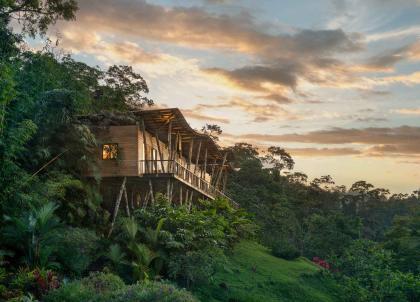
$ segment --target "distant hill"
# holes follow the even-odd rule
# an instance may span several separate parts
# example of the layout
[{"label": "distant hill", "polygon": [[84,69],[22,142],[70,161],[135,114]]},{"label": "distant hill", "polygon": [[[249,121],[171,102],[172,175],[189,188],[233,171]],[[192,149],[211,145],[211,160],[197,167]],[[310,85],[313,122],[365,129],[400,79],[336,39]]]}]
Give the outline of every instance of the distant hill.
[{"label": "distant hill", "polygon": [[334,281],[326,278],[321,278],[315,274],[320,269],[305,258],[289,261],[278,258],[271,255],[268,249],[256,243],[246,241],[239,244],[235,249],[233,254],[229,258],[229,264],[225,267],[224,271],[218,272],[210,286],[195,288],[195,294],[203,301],[215,302],[217,301],[240,302],[249,302],[253,301],[264,302],[272,301],[281,302],[310,302],[320,301],[325,302],[340,301],[338,291]]}]

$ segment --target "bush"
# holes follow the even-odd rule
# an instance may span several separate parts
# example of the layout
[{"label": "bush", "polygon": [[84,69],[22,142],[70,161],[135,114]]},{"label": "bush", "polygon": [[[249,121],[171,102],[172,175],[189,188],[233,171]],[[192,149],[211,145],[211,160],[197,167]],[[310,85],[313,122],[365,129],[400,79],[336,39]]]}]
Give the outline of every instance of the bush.
[{"label": "bush", "polygon": [[368,240],[356,240],[351,244],[342,257],[336,260],[333,264],[334,274],[336,278],[340,283],[345,293],[343,301],[360,302],[381,301],[410,302],[419,301],[420,297],[420,276],[409,273],[405,273],[393,270],[391,264],[391,254],[376,243]]},{"label": "bush", "polygon": [[223,253],[220,249],[207,249],[209,250],[197,251],[190,251],[183,254],[177,255],[172,258],[169,264],[169,276],[174,279],[184,283],[187,288],[192,284],[196,285],[201,284],[208,283],[219,268],[223,267],[226,261],[226,259]]},{"label": "bush", "polygon": [[272,247],[272,253],[275,257],[282,258],[288,260],[292,260],[297,258],[300,256],[300,252],[295,246],[285,241],[277,243]]},{"label": "bush", "polygon": [[67,273],[71,273],[75,275],[80,276],[97,257],[97,252],[99,248],[99,239],[95,233],[96,232],[86,229],[69,227],[57,233],[58,247],[58,252],[57,250],[59,264],[60,262],[63,267],[63,271]]},{"label": "bush", "polygon": [[148,283],[143,283],[125,287],[125,288],[105,297],[104,297],[99,301],[104,302],[108,301],[121,302],[135,302],[139,301],[146,302],[196,302],[200,301],[197,299],[190,293],[184,289],[179,289],[172,285],[168,283],[162,282],[146,282]]},{"label": "bush", "polygon": [[118,276],[107,273],[94,273],[89,276],[80,280],[74,281],[64,285],[60,288],[49,293],[44,300],[46,302],[82,302],[86,301],[93,302],[106,302],[110,301],[133,302],[139,301],[146,302],[152,301],[167,302],[194,302],[198,300],[185,290],[179,289],[169,283],[161,282],[149,282],[126,286],[122,280]]},{"label": "bush", "polygon": [[97,301],[102,296],[109,294],[125,287],[124,282],[118,276],[108,273],[92,273],[87,277],[80,280],[74,281],[64,285],[60,288],[49,293],[44,300],[46,302],[70,302],[93,301]]}]

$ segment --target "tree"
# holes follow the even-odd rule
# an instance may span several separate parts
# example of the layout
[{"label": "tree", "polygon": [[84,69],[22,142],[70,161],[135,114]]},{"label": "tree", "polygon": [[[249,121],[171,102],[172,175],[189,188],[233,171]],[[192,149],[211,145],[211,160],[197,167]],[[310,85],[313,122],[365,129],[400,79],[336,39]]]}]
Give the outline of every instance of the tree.
[{"label": "tree", "polygon": [[270,166],[269,168],[271,171],[275,171],[279,174],[283,169],[292,170],[293,168],[295,163],[293,159],[289,153],[282,148],[280,147],[272,146],[267,149],[267,154],[262,157],[262,161],[266,164]]},{"label": "tree", "polygon": [[395,217],[392,225],[386,233],[384,247],[394,252],[393,260],[397,267],[399,269],[405,272],[420,273],[420,256],[419,252],[420,248],[420,205],[411,209],[410,215]]},{"label": "tree", "polygon": [[333,187],[331,186],[335,184],[335,183],[330,175],[326,175],[324,176],[319,177],[321,178],[316,178],[312,180],[311,185],[312,187],[321,189],[327,191],[331,190]]},{"label": "tree", "polygon": [[50,260],[57,247],[55,244],[53,231],[57,230],[60,225],[58,220],[54,213],[57,208],[53,203],[48,203],[38,208],[33,208],[31,211],[24,213],[19,217],[6,217],[7,225],[0,231],[11,248],[12,247],[17,248],[23,257],[23,262],[30,267],[33,268],[37,267],[44,268],[50,267],[56,265]]},{"label": "tree", "polygon": [[16,20],[22,27],[23,32],[28,34],[33,37],[37,34],[45,34],[49,26],[55,23],[58,19],[70,20],[74,19],[76,10],[78,9],[76,0],[45,0],[41,1],[25,0],[4,0],[0,2],[0,20],[6,24],[12,20]]},{"label": "tree", "polygon": [[202,127],[201,132],[207,135],[213,139],[213,140],[217,141],[219,140],[219,136],[221,135],[223,131],[222,131],[221,127],[215,124],[206,124]]},{"label": "tree", "polygon": [[303,185],[307,183],[308,177],[305,173],[299,172],[295,172],[287,175],[287,177],[288,181],[292,183],[299,184]]},{"label": "tree", "polygon": [[143,95],[143,93],[148,93],[149,89],[146,82],[142,76],[134,71],[131,66],[119,65],[112,65],[104,75],[104,80],[106,84],[105,88],[111,88],[111,91],[104,91],[107,93],[111,92],[115,100],[121,98],[130,109],[139,109],[146,105],[150,106],[154,104],[152,100]]}]

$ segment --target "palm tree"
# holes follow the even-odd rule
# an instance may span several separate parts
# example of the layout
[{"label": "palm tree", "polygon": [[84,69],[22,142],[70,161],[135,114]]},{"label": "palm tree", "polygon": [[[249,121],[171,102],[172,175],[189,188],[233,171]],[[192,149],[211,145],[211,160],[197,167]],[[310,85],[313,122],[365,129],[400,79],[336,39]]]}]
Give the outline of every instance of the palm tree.
[{"label": "palm tree", "polygon": [[55,249],[53,232],[59,228],[60,224],[58,219],[54,214],[58,206],[50,202],[38,208],[33,208],[19,217],[7,217],[6,219],[9,223],[2,231],[5,241],[11,244],[19,250],[24,256],[23,262],[30,267],[35,267],[46,268],[56,266],[59,264],[49,261],[51,260],[51,256]]}]

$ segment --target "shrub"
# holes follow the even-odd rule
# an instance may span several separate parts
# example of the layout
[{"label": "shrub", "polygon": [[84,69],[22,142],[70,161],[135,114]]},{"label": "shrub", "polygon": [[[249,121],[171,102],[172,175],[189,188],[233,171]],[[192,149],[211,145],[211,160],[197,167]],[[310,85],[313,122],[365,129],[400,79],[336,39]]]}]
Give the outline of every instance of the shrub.
[{"label": "shrub", "polygon": [[60,288],[49,293],[44,300],[46,302],[70,302],[93,301],[98,300],[102,296],[109,294],[125,287],[124,282],[118,276],[108,273],[91,273],[89,276],[80,280],[74,281],[64,285]]},{"label": "shrub", "polygon": [[288,260],[292,260],[297,258],[300,256],[300,252],[295,246],[291,244],[286,241],[282,241],[275,244],[272,248],[272,253],[275,257],[282,258]]},{"label": "shrub", "polygon": [[391,254],[376,243],[368,240],[355,240],[349,247],[341,258],[337,259],[334,265],[336,279],[340,282],[345,293],[344,301],[358,302],[381,301],[409,302],[419,301],[420,297],[420,276],[409,273],[405,273],[392,270],[391,261],[392,263]]},{"label": "shrub", "polygon": [[185,290],[181,290],[170,284],[165,282],[148,282],[127,286],[124,283],[118,276],[107,273],[95,273],[87,277],[80,280],[71,282],[62,286],[62,287],[49,293],[44,300],[46,302],[82,302],[86,301],[93,302],[106,302],[110,301],[121,302],[138,302],[136,301],[149,302],[155,301],[164,302],[194,302],[198,300]]},{"label": "shrub", "polygon": [[122,302],[135,302],[139,301],[146,302],[194,302],[199,301],[190,293],[184,289],[179,289],[173,285],[165,282],[147,282],[125,287],[125,288],[105,297],[104,297],[99,301],[103,302],[107,301]]},{"label": "shrub", "polygon": [[78,276],[80,276],[97,257],[97,252],[99,248],[99,239],[95,232],[87,229],[69,227],[57,233],[58,247],[57,253],[59,262],[63,265],[63,270],[67,273],[72,273]]},{"label": "shrub", "polygon": [[183,282],[187,288],[192,284],[201,284],[209,282],[218,269],[227,261],[222,251],[219,249],[211,249],[200,251],[190,251],[183,254],[177,255],[172,258],[169,264],[169,276],[172,278]]}]

